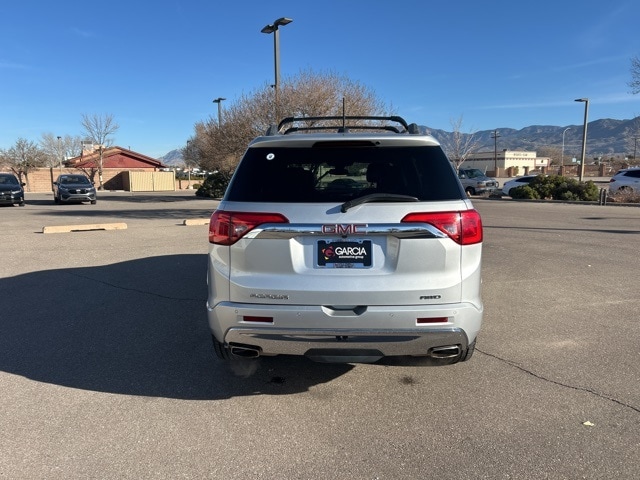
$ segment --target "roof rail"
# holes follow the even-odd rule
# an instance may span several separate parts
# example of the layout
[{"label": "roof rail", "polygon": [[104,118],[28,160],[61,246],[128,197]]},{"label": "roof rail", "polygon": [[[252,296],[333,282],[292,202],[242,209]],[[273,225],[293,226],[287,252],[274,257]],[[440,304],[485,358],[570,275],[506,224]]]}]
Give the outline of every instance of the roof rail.
[{"label": "roof rail", "polygon": [[265,134],[267,136],[274,136],[278,134],[278,126],[274,124],[270,124]]},{"label": "roof rail", "polygon": [[[271,125],[267,131],[266,136],[276,135],[285,125],[292,124],[282,133],[285,134],[301,131],[335,130],[341,133],[345,133],[351,130],[384,130],[399,133],[407,132],[411,134],[420,134],[419,127],[414,123],[409,125],[401,116],[315,116],[311,117],[287,117],[280,122],[277,127]],[[361,120],[394,122],[399,124],[403,128],[391,125],[358,125],[346,124],[351,120]],[[339,121],[340,123],[332,126],[328,125],[310,126],[293,126],[297,122],[307,122],[310,121]]]}]

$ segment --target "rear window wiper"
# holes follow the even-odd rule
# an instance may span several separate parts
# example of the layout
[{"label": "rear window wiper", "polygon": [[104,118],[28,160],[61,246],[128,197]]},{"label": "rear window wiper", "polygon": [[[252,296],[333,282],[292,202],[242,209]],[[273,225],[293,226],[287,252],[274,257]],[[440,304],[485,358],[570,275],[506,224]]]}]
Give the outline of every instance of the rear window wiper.
[{"label": "rear window wiper", "polygon": [[373,193],[350,200],[341,205],[341,212],[344,213],[349,209],[355,206],[366,203],[377,202],[417,202],[420,200],[416,197],[407,195],[380,193]]}]

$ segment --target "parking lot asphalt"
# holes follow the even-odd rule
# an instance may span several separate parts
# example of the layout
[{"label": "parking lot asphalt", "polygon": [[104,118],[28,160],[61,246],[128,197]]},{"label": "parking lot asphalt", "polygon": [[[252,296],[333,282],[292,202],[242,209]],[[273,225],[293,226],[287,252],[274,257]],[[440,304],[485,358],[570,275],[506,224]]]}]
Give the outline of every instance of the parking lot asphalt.
[{"label": "parking lot asphalt", "polygon": [[[640,208],[474,199],[484,223],[483,291],[485,320],[474,358],[463,364],[436,368],[416,360],[388,361],[372,365],[327,365],[289,357],[264,358],[254,362],[221,363],[213,357],[205,315],[207,225],[185,225],[184,220],[208,218],[217,202],[188,194],[138,195],[105,192],[95,205],[54,205],[50,194],[28,194],[26,207],[0,207],[3,241],[0,247],[0,413],[0,478],[271,478],[376,479],[455,478],[566,479],[637,478],[640,444],[640,361],[637,281]],[[44,225],[126,223],[127,229],[43,234]]]}]

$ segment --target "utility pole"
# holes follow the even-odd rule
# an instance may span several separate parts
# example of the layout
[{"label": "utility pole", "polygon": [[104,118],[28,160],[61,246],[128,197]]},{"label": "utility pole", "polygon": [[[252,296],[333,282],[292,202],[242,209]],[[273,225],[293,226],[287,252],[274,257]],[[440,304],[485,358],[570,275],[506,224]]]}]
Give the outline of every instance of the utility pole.
[{"label": "utility pole", "polygon": [[497,139],[501,136],[497,130],[494,130],[491,135],[491,138],[494,139],[494,176],[498,177],[497,156]]}]

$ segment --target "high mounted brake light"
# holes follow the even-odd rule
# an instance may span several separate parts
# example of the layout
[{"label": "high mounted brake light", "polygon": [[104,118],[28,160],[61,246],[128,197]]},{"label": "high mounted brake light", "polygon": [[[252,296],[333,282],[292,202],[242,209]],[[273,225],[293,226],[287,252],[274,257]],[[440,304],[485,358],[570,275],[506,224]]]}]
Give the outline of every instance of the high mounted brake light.
[{"label": "high mounted brake light", "polygon": [[270,223],[289,223],[289,221],[285,216],[275,213],[226,212],[224,211],[214,211],[211,217],[209,228],[209,242],[214,244],[225,245],[232,245],[249,232],[260,225]]},{"label": "high mounted brake light", "polygon": [[468,210],[457,212],[440,212],[428,213],[424,212],[408,213],[402,220],[402,222],[413,223],[426,223],[434,226],[447,235],[458,244],[463,245],[468,245],[481,243],[483,239],[483,231],[481,218],[478,212],[474,210]]}]

